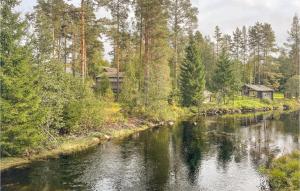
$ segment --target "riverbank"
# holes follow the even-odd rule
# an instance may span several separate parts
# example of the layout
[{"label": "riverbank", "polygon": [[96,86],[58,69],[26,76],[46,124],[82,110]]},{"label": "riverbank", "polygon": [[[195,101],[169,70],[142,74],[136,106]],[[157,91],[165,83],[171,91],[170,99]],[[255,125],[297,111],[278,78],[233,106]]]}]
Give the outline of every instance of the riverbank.
[{"label": "riverbank", "polygon": [[234,114],[252,113],[261,112],[276,111],[299,110],[300,108],[300,102],[295,99],[274,98],[276,99],[273,100],[263,100],[252,98],[239,96],[235,100],[230,102],[226,104],[218,104],[214,102],[208,103],[207,103],[202,107],[201,107],[199,111],[198,108],[191,108],[191,113],[196,114],[207,116],[219,115]]},{"label": "riverbank", "polygon": [[299,165],[300,157],[300,150],[296,150],[291,153],[272,160],[270,166],[268,167],[261,166],[260,170],[261,173],[267,176],[269,187],[273,190],[295,190],[295,191],[300,189],[300,163]]},{"label": "riverbank", "polygon": [[[41,160],[45,160],[49,158],[56,158],[63,155],[67,155],[88,149],[89,148],[96,146],[108,140],[125,137],[130,135],[153,127],[165,125],[173,125],[175,120],[168,120],[167,117],[165,121],[153,120],[155,119],[150,120],[146,117],[130,117],[125,120],[121,120],[117,122],[108,122],[100,129],[87,132],[83,134],[60,137],[57,142],[53,147],[41,150],[34,154],[27,155],[22,157],[6,157],[0,159],[0,171],[19,166],[25,165],[33,161]],[[260,100],[246,99],[235,100],[234,104],[220,105],[213,103],[204,104],[204,106],[200,111],[200,115],[218,115],[263,112],[267,111],[269,112],[275,110],[279,112],[286,110],[292,111],[300,108],[300,104],[295,100],[274,100],[274,102],[266,103]],[[184,115],[194,115],[197,113],[195,108],[185,109],[174,107],[178,117],[182,117]]]},{"label": "riverbank", "polygon": [[[52,158],[57,158],[61,156],[68,155],[78,152],[83,151],[96,146],[109,140],[113,139],[117,139],[128,136],[132,134],[140,132],[148,129],[153,127],[160,126],[164,123],[160,122],[151,122],[147,120],[143,120],[135,118],[129,118],[126,123],[120,124],[109,124],[104,128],[100,131],[96,131],[90,132],[84,136],[83,135],[78,137],[73,135],[62,139],[57,143],[55,148],[49,149],[45,149],[36,154],[28,156],[20,157],[6,157],[0,159],[0,172],[11,168],[18,167],[28,164],[34,161],[42,160],[46,160]],[[173,125],[170,121],[168,125]]]}]

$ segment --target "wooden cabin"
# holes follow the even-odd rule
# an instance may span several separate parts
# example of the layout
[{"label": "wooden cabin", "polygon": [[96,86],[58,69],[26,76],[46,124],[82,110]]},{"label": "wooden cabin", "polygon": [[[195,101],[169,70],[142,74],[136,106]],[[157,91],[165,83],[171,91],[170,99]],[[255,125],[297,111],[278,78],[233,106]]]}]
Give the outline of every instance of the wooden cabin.
[{"label": "wooden cabin", "polygon": [[242,95],[251,97],[255,97],[261,99],[269,99],[273,100],[274,89],[273,91],[273,89],[263,85],[245,84],[242,88]]},{"label": "wooden cabin", "polygon": [[[110,84],[111,87],[113,92],[116,93],[117,93],[118,81],[119,83],[119,93],[121,90],[124,77],[124,72],[119,72],[119,76],[118,77],[117,69],[115,68],[107,67],[103,67],[102,75],[97,76],[96,78],[96,82],[97,84],[100,83],[103,78],[104,75],[108,77]],[[119,81],[118,79],[119,78]]]}]

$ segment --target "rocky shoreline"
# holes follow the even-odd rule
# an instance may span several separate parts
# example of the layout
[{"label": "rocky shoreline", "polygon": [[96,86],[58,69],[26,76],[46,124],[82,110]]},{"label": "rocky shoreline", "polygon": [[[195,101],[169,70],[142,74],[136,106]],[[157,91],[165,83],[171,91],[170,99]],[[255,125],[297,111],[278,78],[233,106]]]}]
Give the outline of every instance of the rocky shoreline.
[{"label": "rocky shoreline", "polygon": [[242,114],[247,113],[264,112],[280,110],[285,111],[292,109],[287,105],[283,105],[282,107],[275,106],[271,107],[254,108],[249,107],[233,108],[212,108],[205,110],[200,111],[199,115],[206,116],[222,115],[229,114]]}]

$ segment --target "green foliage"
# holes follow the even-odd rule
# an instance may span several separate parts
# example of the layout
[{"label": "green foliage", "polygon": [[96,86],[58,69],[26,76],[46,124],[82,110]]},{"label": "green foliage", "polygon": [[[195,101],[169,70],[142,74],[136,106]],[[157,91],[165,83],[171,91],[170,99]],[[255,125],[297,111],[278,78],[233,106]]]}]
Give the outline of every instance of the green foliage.
[{"label": "green foliage", "polygon": [[267,168],[261,168],[261,172],[262,172],[268,176],[270,186],[272,190],[277,191],[295,191],[300,189],[300,162],[299,164],[300,156],[300,151],[295,151],[290,154],[281,157],[272,161],[270,168],[266,169]]},{"label": "green foliage", "polygon": [[39,89],[37,85],[37,78],[35,70],[30,64],[30,54],[24,46],[20,45],[23,37],[26,24],[20,20],[19,15],[13,12],[14,7],[17,5],[16,1],[7,1],[1,3],[1,13],[0,18],[1,28],[0,32],[1,44],[1,50],[0,54],[1,62],[0,74],[1,84],[1,137],[0,141],[1,145],[1,154],[4,156],[18,154],[37,145],[43,138],[41,129],[39,128],[43,119],[43,113],[41,109],[41,100],[39,96]]},{"label": "green foliage", "polygon": [[137,59],[132,59],[125,67],[125,77],[122,85],[121,98],[120,100],[126,110],[130,112],[138,105],[140,98],[138,79],[138,70],[137,72],[138,66]]},{"label": "green foliage", "polygon": [[105,96],[111,88],[110,86],[110,82],[108,76],[104,74],[102,74],[100,81],[96,83],[96,89],[95,87],[96,93],[97,93],[102,96]]},{"label": "green foliage", "polygon": [[294,97],[298,98],[300,94],[299,92],[300,90],[299,91],[300,83],[300,75],[295,75],[293,76],[287,80],[287,81],[285,85],[285,92],[288,97]]},{"label": "green foliage", "polygon": [[240,82],[238,78],[235,74],[234,72],[234,68],[235,64],[230,59],[227,54],[223,51],[219,59],[217,64],[217,68],[213,77],[214,85],[214,90],[219,93],[220,98],[222,98],[224,103],[226,103],[226,97],[233,96],[239,90]]},{"label": "green foliage", "polygon": [[180,81],[180,89],[182,104],[184,106],[190,106],[194,105],[198,106],[202,103],[203,97],[203,92],[205,88],[205,70],[201,60],[199,48],[196,46],[195,41],[194,41],[191,36],[190,42],[186,49],[186,55],[184,61],[181,66]]},{"label": "green foliage", "polygon": [[194,36],[195,42],[199,48],[199,49],[201,53],[201,58],[202,62],[205,66],[205,76],[206,86],[209,90],[213,88],[213,77],[216,67],[216,63],[214,59],[214,48],[213,44],[210,39],[206,38],[203,38],[202,34],[198,31],[197,31]]},{"label": "green foliage", "polygon": [[272,104],[272,100],[268,98],[263,98],[261,101],[262,103],[269,104],[269,105]]}]

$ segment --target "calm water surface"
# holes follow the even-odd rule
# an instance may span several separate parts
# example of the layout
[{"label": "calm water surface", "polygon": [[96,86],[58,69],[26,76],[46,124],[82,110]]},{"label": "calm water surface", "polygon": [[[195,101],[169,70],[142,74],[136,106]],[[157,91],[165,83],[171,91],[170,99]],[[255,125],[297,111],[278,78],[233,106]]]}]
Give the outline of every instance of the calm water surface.
[{"label": "calm water surface", "polygon": [[197,125],[190,121],[182,121],[175,127],[165,127],[152,129],[132,136],[123,140],[108,142],[96,148],[74,155],[46,161],[36,162],[25,167],[11,170],[1,173],[1,191],[41,191],[74,190],[109,191],[122,190],[126,191],[133,190],[152,190],[213,191],[244,191],[267,190],[265,180],[258,171],[259,165],[267,165],[272,157],[278,156],[299,148],[299,121],[300,111],[287,114],[281,114],[253,115],[241,118],[235,117],[225,117],[203,118],[198,120]]}]

